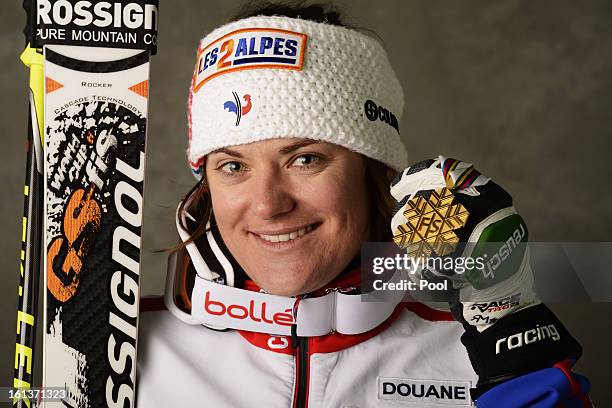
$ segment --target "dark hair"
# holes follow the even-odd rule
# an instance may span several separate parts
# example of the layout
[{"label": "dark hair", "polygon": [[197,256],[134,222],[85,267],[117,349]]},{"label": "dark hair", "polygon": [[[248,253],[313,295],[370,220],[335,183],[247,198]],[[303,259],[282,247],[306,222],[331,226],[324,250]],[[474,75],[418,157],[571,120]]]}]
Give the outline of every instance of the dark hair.
[{"label": "dark hair", "polygon": [[306,20],[351,28],[342,19],[341,14],[336,7],[330,4],[320,3],[309,4],[305,1],[289,1],[281,2],[259,1],[252,1],[244,4],[239,10],[229,21],[234,21],[255,16],[281,16]]},{"label": "dark hair", "polygon": [[[370,241],[390,241],[392,237],[389,225],[394,205],[394,201],[390,195],[389,186],[393,173],[386,165],[374,159],[363,156],[365,165],[366,188],[369,194],[369,208],[371,224],[370,235]],[[341,13],[336,7],[329,4],[321,3],[309,4],[305,1],[289,1],[281,2],[259,1],[251,1],[243,5],[230,21],[234,21],[255,16],[281,16],[295,18],[324,23],[355,29],[344,22]],[[212,211],[212,206],[210,194],[206,181],[206,176],[204,172],[202,178],[185,196],[179,208],[179,214],[184,214],[185,210],[198,221],[196,229],[191,232],[191,236],[188,242],[195,241],[207,231],[207,222],[211,219]],[[179,244],[175,249],[181,248],[185,244]],[[184,224],[184,229],[189,230]]]}]

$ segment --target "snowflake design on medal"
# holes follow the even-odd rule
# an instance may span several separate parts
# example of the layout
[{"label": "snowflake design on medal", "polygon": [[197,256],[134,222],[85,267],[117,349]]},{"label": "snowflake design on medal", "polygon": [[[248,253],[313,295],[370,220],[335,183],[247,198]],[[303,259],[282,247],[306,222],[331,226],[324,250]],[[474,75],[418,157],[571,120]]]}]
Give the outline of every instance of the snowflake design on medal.
[{"label": "snowflake design on medal", "polygon": [[431,191],[429,197],[420,194],[409,200],[404,207],[403,214],[407,222],[398,226],[393,237],[394,241],[400,248],[407,249],[408,254],[413,257],[428,257],[432,255],[443,256],[450,254],[454,251],[459,240],[454,231],[466,225],[469,214],[465,207],[460,204],[453,205],[454,195],[447,187]]}]

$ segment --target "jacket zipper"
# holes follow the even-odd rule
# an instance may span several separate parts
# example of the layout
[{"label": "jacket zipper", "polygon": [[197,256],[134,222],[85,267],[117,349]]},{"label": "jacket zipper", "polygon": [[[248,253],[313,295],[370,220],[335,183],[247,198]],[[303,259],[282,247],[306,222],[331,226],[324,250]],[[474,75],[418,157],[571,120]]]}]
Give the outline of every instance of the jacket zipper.
[{"label": "jacket zipper", "polygon": [[297,337],[296,376],[296,387],[294,408],[307,408],[308,401],[307,400],[309,381],[309,337]]}]

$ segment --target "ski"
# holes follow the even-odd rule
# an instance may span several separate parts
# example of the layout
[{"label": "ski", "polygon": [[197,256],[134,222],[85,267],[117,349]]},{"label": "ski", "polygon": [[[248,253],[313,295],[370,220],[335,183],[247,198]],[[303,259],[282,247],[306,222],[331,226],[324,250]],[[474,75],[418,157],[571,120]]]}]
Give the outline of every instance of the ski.
[{"label": "ski", "polygon": [[44,72],[44,169],[43,265],[45,282],[43,350],[43,391],[52,387],[64,392],[41,394],[43,407],[134,407],[135,398],[140,259],[149,79],[149,59],[156,51],[158,0],[117,0],[113,2],[86,0],[36,0],[32,15],[32,46],[42,48]]}]

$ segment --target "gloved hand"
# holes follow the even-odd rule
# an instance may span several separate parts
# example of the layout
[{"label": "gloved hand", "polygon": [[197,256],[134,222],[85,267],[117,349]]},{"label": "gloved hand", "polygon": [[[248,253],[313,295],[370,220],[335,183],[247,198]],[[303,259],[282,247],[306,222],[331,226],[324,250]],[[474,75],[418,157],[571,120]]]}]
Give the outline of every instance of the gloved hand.
[{"label": "gloved hand", "polygon": [[[449,301],[454,317],[463,324],[465,331],[461,338],[479,379],[474,397],[502,382],[534,370],[550,367],[567,358],[578,358],[581,354],[581,348],[550,310],[538,300],[534,290],[534,283],[529,258],[527,227],[512,205],[512,198],[504,189],[479,172],[469,163],[440,156],[436,159],[421,162],[409,167],[392,181],[391,193],[398,203],[391,224],[395,243],[414,257],[419,257],[472,260],[471,267],[458,267],[459,263],[438,263],[436,267],[422,267],[411,278],[432,281],[448,280],[452,289]],[[480,258],[481,264],[474,262]]]},{"label": "gloved hand", "polygon": [[[528,236],[527,227],[512,205],[512,199],[506,191],[474,169],[471,164],[440,156],[437,160],[427,160],[410,167],[393,181],[391,193],[399,203],[392,220],[392,230],[396,244],[416,258],[446,257],[455,261],[446,269],[447,262],[434,263],[434,267],[420,269],[412,278],[438,282],[444,280],[450,280],[459,297],[461,310],[457,310],[465,321],[481,332],[506,315],[539,303],[534,290],[534,283],[529,261],[529,251],[526,244]],[[481,261],[478,265],[473,261],[470,268],[458,263],[461,258]]]}]

